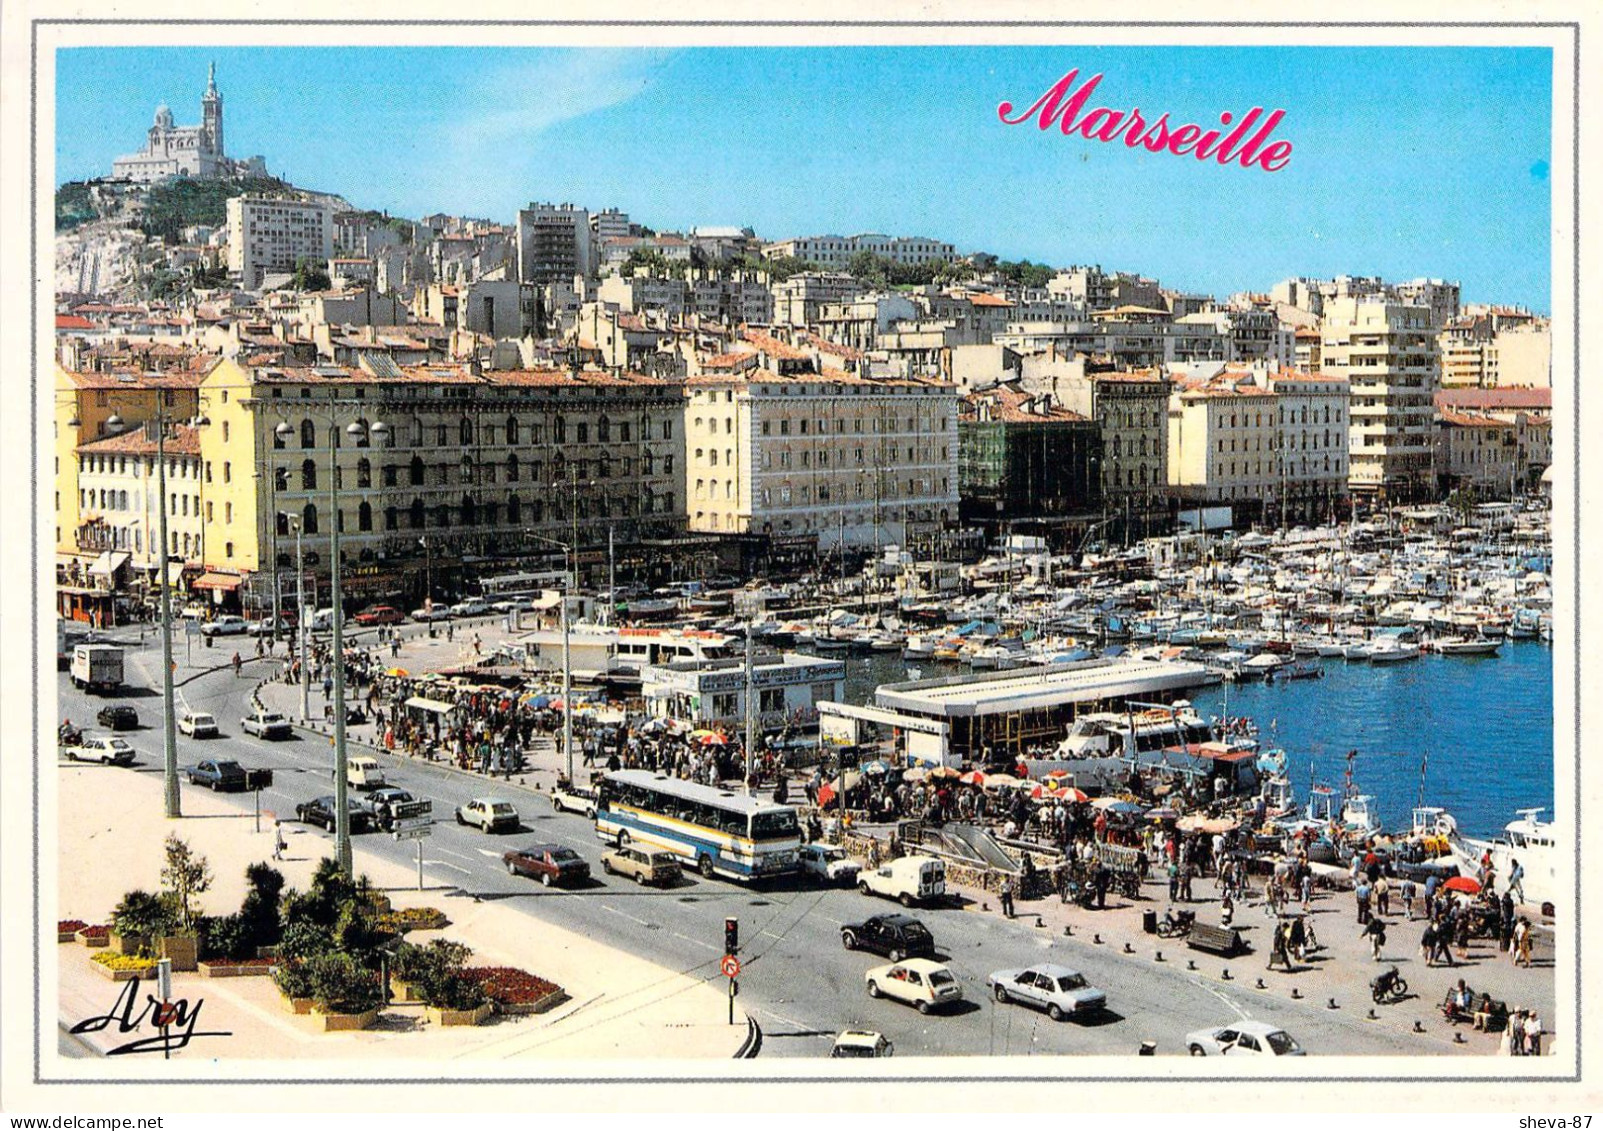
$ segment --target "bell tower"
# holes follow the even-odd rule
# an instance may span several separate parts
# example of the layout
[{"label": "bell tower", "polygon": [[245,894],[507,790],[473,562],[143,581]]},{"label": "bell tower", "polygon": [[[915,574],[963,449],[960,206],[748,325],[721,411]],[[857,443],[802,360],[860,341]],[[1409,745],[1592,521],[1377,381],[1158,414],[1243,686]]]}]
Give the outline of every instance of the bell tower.
[{"label": "bell tower", "polygon": [[223,128],[223,103],[215,82],[215,62],[209,65],[207,88],[202,100],[202,124],[204,139],[204,147],[220,160],[225,154]]}]

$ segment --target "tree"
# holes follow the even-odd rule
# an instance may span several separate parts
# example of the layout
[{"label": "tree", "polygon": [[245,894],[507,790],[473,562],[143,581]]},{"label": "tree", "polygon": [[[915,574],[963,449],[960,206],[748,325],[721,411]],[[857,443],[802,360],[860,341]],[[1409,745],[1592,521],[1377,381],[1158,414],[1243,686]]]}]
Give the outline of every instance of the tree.
[{"label": "tree", "polygon": [[781,282],[796,274],[808,272],[816,273],[826,270],[815,262],[791,256],[774,259],[759,259],[750,256],[746,256],[737,261],[740,265],[767,271],[770,275],[773,282]]},{"label": "tree", "polygon": [[178,917],[180,927],[187,932],[193,930],[196,916],[195,898],[209,889],[212,881],[211,871],[205,858],[193,852],[189,845],[174,834],[169,834],[165,842],[166,863],[160,874],[165,894],[169,897]]},{"label": "tree", "polygon": [[660,277],[668,274],[668,262],[660,252],[653,248],[635,248],[630,253],[620,269],[620,273],[626,277],[642,276],[647,277],[656,276]]},{"label": "tree", "polygon": [[323,291],[331,288],[331,280],[324,265],[312,259],[303,257],[297,262],[291,285],[298,291]]},{"label": "tree", "polygon": [[870,286],[881,289],[887,287],[891,281],[891,273],[889,269],[893,264],[870,251],[862,250],[853,254],[847,262],[847,272],[860,281]]}]

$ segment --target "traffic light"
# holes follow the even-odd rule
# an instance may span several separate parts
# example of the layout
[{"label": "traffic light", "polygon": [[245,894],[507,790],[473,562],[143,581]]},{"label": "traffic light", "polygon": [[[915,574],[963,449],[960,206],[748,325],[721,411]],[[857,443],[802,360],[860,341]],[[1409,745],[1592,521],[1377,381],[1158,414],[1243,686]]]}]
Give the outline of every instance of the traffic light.
[{"label": "traffic light", "polygon": [[724,927],[725,953],[731,955],[738,954],[739,929],[738,919],[734,917],[726,917]]}]

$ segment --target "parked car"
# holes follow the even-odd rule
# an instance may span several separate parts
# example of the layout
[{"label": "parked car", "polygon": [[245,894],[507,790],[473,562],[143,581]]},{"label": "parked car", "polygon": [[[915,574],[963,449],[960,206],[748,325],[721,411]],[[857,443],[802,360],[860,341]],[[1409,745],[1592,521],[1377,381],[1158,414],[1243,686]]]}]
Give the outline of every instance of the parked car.
[{"label": "parked car", "polygon": [[200,631],[203,636],[208,637],[231,635],[242,635],[248,633],[249,623],[241,616],[225,614],[201,625]]},{"label": "parked car", "polygon": [[64,746],[63,752],[70,761],[97,761],[107,765],[130,765],[135,759],[135,751],[126,741],[117,737],[81,736],[76,744]]},{"label": "parked car", "polygon": [[844,925],[841,930],[842,944],[848,950],[867,950],[883,955],[895,963],[912,956],[927,956],[935,954],[935,945],[931,933],[921,922],[910,916],[901,914],[874,915],[861,922]]},{"label": "parked car", "polygon": [[357,624],[365,627],[403,623],[406,618],[399,610],[387,605],[374,605],[358,613],[353,617],[353,621]]},{"label": "parked car", "polygon": [[394,810],[397,805],[413,802],[414,798],[407,790],[396,787],[385,786],[373,790],[360,799],[361,806],[373,819],[375,825],[385,831],[389,831],[395,823]]},{"label": "parked car", "polygon": [[954,1004],[963,998],[961,986],[946,965],[928,959],[913,958],[872,969],[865,974],[865,981],[869,997],[888,997],[913,1005],[922,1013],[927,1014],[937,1007]]},{"label": "parked car", "polygon": [[478,597],[470,597],[452,606],[450,611],[453,616],[463,617],[485,615],[492,611],[488,602]]},{"label": "parked car", "polygon": [[421,608],[411,611],[410,616],[412,620],[422,622],[444,620],[450,619],[452,614],[449,608],[441,603],[430,607]]},{"label": "parked car", "polygon": [[1080,972],[1055,964],[1041,964],[1024,969],[999,970],[989,975],[987,981],[997,1002],[1004,1004],[1014,1002],[1044,1009],[1052,1020],[1060,1021],[1069,1016],[1085,1016],[1106,1009],[1106,996],[1103,991],[1090,986]]},{"label": "parked car", "polygon": [[294,629],[298,619],[295,613],[291,611],[283,611],[276,620],[271,616],[248,622],[248,634],[255,636],[264,636],[271,635],[280,630],[289,631]]},{"label": "parked car", "polygon": [[617,874],[631,878],[641,884],[659,884],[666,887],[676,883],[682,875],[682,868],[677,858],[671,852],[647,850],[631,843],[606,850],[602,856],[602,869],[609,874]]},{"label": "parked car", "polygon": [[459,825],[477,825],[483,832],[514,831],[520,827],[520,818],[514,806],[507,802],[496,798],[477,798],[456,809],[456,820]]},{"label": "parked car", "polygon": [[594,789],[574,785],[560,779],[551,789],[550,796],[552,808],[558,812],[569,812],[582,813],[589,819],[594,820],[596,813],[597,795]]},{"label": "parked car", "polygon": [[503,861],[509,874],[526,876],[537,879],[545,886],[557,885],[566,886],[583,883],[590,878],[589,866],[573,849],[553,844],[537,844],[503,853]]},{"label": "parked car", "polygon": [[289,720],[279,713],[258,709],[246,715],[241,721],[241,727],[247,733],[268,739],[287,738],[292,734],[292,728]]},{"label": "parked car", "polygon": [[102,708],[96,715],[97,723],[102,726],[114,731],[137,729],[140,723],[137,712],[131,705],[119,704]]},{"label": "parked car", "polygon": [[[382,766],[374,757],[363,755],[350,755],[347,759],[347,783],[349,787],[360,790],[376,789],[387,784]],[[331,768],[331,776],[335,771]]]},{"label": "parked car", "polygon": [[830,1058],[875,1058],[890,1057],[894,1055],[894,1045],[880,1033],[874,1031],[858,1030],[846,1030],[839,1034],[834,1043],[830,1054]]},{"label": "parked car", "polygon": [[838,846],[819,843],[809,843],[801,846],[797,857],[803,873],[823,882],[853,887],[863,866],[860,862],[850,857]]},{"label": "parked car", "polygon": [[179,714],[177,721],[178,731],[195,738],[214,737],[219,733],[215,717],[209,713],[195,710],[185,710]]},{"label": "parked car", "polygon": [[906,908],[918,903],[932,903],[945,896],[945,864],[937,858],[925,856],[908,856],[891,861],[876,869],[860,871],[857,881],[860,892],[898,900]]},{"label": "parked car", "polygon": [[[299,820],[308,824],[319,825],[332,832],[336,824],[336,811],[335,798],[330,794],[296,806],[296,815]],[[352,834],[365,831],[370,827],[370,815],[353,799],[347,799],[347,808],[349,815],[349,827]]]},{"label": "parked car", "polygon": [[1223,1027],[1193,1031],[1186,1035],[1185,1041],[1191,1056],[1220,1055],[1303,1056],[1306,1052],[1291,1035],[1281,1028],[1261,1021],[1244,1020]]},{"label": "parked car", "polygon": [[214,760],[208,759],[200,762],[186,771],[186,776],[191,784],[206,785],[214,791],[225,790],[243,790],[246,786],[246,771],[238,762],[227,760]]}]

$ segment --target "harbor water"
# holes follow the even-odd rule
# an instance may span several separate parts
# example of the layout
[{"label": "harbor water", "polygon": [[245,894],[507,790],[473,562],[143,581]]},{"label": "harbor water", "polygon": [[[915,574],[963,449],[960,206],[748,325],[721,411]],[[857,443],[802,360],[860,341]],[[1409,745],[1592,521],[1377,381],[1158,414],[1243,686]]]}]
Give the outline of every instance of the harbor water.
[{"label": "harbor water", "polygon": [[[1310,781],[1342,790],[1348,751],[1359,752],[1352,766],[1355,789],[1373,796],[1379,817],[1387,828],[1406,827],[1412,807],[1419,802],[1424,764],[1424,803],[1448,809],[1464,832],[1477,837],[1499,834],[1518,808],[1543,807],[1551,820],[1554,790],[1553,668],[1551,647],[1535,641],[1508,641],[1495,658],[1425,656],[1407,662],[1382,665],[1322,658],[1323,678],[1280,683],[1241,683],[1201,689],[1190,696],[1203,717],[1246,716],[1258,723],[1262,745],[1287,751],[1287,772],[1300,803],[1306,803]],[[926,678],[966,674],[960,665],[904,661],[894,653],[848,657],[846,696],[849,703],[869,703],[878,684],[905,680],[910,665]]]}]

